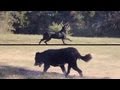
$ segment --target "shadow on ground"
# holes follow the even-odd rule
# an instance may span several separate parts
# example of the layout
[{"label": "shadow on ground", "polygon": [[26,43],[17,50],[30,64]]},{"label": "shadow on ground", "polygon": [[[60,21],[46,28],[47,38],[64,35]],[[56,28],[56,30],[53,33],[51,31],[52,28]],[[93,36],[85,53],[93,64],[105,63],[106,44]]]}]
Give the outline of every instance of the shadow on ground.
[{"label": "shadow on ground", "polygon": [[21,67],[7,66],[0,66],[0,79],[111,79],[108,77],[99,78],[95,77],[91,77],[85,76],[81,78],[82,77],[74,76],[68,76],[68,78],[65,78],[63,74],[58,73],[54,72],[48,72],[44,74],[41,73],[43,72],[32,70],[26,69]]},{"label": "shadow on ground", "polygon": [[0,78],[3,79],[20,79],[18,78],[22,79],[26,79],[29,78],[27,79],[32,78],[32,76],[39,75],[40,73],[40,72],[26,69],[25,68],[10,66],[0,66]]}]

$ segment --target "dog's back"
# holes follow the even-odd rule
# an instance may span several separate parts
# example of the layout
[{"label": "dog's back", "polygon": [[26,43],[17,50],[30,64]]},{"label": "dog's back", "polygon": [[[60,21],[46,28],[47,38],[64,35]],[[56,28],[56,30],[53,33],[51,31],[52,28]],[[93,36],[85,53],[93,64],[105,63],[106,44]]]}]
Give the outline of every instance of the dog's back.
[{"label": "dog's back", "polygon": [[43,52],[42,53],[43,57],[45,58],[45,62],[51,63],[49,64],[56,63],[56,64],[59,63],[68,63],[72,60],[78,60],[76,59],[80,57],[80,53],[77,51],[78,50],[72,47],[67,47],[69,48],[55,49],[49,49]]},{"label": "dog's back", "polygon": [[[35,65],[39,65],[39,66],[44,63],[44,70],[42,71],[46,72],[50,66],[50,65],[55,66],[60,66],[62,70],[65,74],[66,77],[70,72],[70,68],[72,68],[77,71],[80,75],[81,77],[82,75],[82,70],[79,69],[77,65],[77,62],[76,62],[78,58],[84,60],[86,62],[87,62],[92,58],[90,54],[86,54],[85,56],[80,55],[80,54],[77,49],[72,47],[67,47],[69,48],[55,49],[49,49],[40,53],[37,52],[36,55],[38,58],[36,58],[35,63]],[[68,70],[66,73],[65,69],[64,64],[68,63],[66,64],[68,64]]]}]

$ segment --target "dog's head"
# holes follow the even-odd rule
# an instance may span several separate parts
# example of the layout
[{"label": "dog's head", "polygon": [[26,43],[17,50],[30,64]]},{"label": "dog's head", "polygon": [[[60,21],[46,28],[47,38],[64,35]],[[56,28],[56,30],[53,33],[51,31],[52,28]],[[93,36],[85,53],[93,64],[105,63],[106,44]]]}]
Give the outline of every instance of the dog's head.
[{"label": "dog's head", "polygon": [[37,66],[39,65],[40,66],[43,64],[42,57],[40,52],[37,52],[35,56],[35,61],[34,65]]}]

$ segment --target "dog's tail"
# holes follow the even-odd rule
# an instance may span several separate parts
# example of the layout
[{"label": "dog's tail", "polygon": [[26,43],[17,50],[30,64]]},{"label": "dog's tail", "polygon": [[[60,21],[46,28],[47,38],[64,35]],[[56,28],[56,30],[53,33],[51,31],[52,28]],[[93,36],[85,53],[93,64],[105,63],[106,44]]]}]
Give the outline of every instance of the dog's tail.
[{"label": "dog's tail", "polygon": [[80,55],[80,57],[83,61],[87,62],[91,60],[92,59],[92,55],[91,54],[87,54],[84,56]]},{"label": "dog's tail", "polygon": [[77,58],[81,59],[86,62],[90,61],[92,59],[92,55],[91,54],[87,54],[84,56],[82,56],[79,52],[75,53],[77,54]]}]

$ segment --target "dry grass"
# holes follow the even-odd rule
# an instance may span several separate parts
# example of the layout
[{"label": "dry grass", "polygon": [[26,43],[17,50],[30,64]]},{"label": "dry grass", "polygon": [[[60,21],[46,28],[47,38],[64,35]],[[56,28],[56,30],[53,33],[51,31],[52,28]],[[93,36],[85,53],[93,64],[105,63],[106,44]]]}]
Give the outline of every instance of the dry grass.
[{"label": "dry grass", "polygon": [[[40,52],[50,48],[53,49],[57,48],[70,47],[68,46],[24,46],[3,46],[1,45],[0,48],[0,78],[5,79],[66,79],[64,76],[60,68],[58,67],[51,67],[46,74],[42,75],[43,65],[41,68],[37,67],[34,66],[34,57],[36,52],[39,51],[41,51]],[[83,71],[84,77],[82,78],[80,78],[77,72],[73,70],[72,69],[70,75],[67,79],[106,79],[111,78],[109,79],[116,78],[120,78],[120,55],[120,46],[73,46],[73,47],[77,48],[82,55],[84,55],[88,53],[91,53],[93,57],[93,58],[90,62],[86,63],[78,60],[78,65]],[[4,34],[0,34],[0,44],[33,44],[38,44],[40,38],[41,40],[42,36],[36,35],[22,35]],[[73,40],[73,42],[65,41],[69,44],[120,44],[120,39],[118,38],[94,38],[76,37],[68,37]],[[50,41],[49,44],[62,44],[62,41],[53,39],[53,40]]]},{"label": "dry grass", "polygon": [[[38,43],[42,37],[41,35],[23,35],[19,34],[21,35],[7,34],[0,34],[0,44],[38,44]],[[73,41],[71,42],[66,40],[66,43],[71,44],[120,44],[120,39],[118,38],[106,38],[108,37],[104,38],[96,38],[92,37],[94,38],[90,37],[73,37],[67,36]],[[53,39],[49,41],[48,44],[63,44],[62,41],[63,40]],[[44,44],[43,41],[42,44]]]},{"label": "dry grass", "polygon": [[[58,67],[51,67],[46,74],[42,75],[43,65],[41,68],[37,67],[34,66],[34,60],[35,52],[40,51],[40,52],[45,50],[49,48],[59,48],[68,47],[66,46],[0,46],[0,78],[9,79],[47,79],[66,79],[63,74],[60,68]],[[111,46],[95,46],[97,47],[89,46],[73,46],[78,49],[81,54],[84,55],[88,53],[91,53],[93,57],[93,59],[89,62],[88,63],[81,61],[78,60],[78,65],[83,71],[84,77],[82,78],[80,78],[77,72],[72,69],[70,75],[68,79],[106,79],[111,78],[109,79],[116,78],[120,78],[120,57],[119,52],[120,54],[120,48],[118,45],[117,47]]]}]

